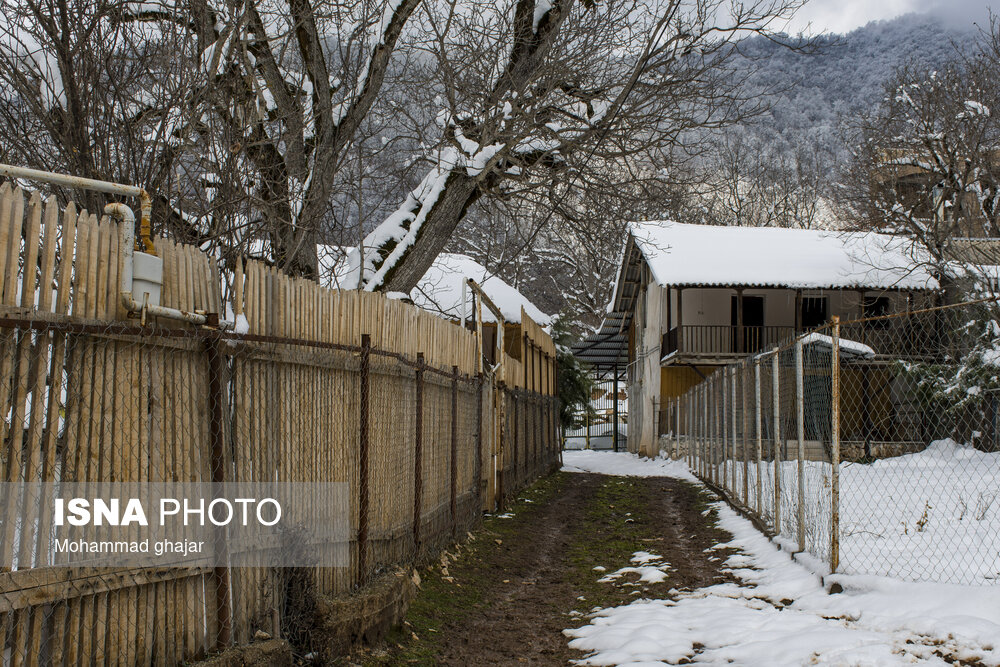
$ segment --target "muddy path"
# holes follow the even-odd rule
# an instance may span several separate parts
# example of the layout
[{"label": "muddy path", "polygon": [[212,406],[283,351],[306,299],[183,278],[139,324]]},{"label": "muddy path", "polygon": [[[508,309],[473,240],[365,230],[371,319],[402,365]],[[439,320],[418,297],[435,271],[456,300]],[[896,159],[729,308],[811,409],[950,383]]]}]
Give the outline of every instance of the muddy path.
[{"label": "muddy path", "polygon": [[[670,598],[672,589],[689,590],[726,580],[719,567],[727,554],[710,548],[729,537],[715,526],[711,495],[691,484],[670,478],[631,478],[559,472],[523,492],[506,514],[490,517],[472,538],[444,555],[435,565],[421,570],[421,588],[404,624],[380,646],[362,648],[339,664],[380,665],[418,664],[453,665],[564,665],[583,654],[569,649],[561,630],[584,624],[584,615],[595,608],[625,604],[639,597]],[[635,552],[648,552],[664,564],[665,580],[654,583],[639,581],[639,573],[627,572],[605,583],[598,580],[628,565]]]}]

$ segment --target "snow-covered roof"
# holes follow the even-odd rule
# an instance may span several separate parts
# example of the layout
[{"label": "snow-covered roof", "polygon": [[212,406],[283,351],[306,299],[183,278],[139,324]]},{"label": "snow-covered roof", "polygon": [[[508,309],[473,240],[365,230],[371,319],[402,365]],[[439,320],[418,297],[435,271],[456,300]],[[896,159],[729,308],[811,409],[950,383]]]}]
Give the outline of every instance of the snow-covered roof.
[{"label": "snow-covered roof", "polygon": [[[541,311],[520,292],[500,278],[491,274],[480,264],[468,256],[457,254],[440,254],[410,294],[415,305],[455,319],[461,318],[462,300],[462,285],[468,277],[474,279],[498,308],[507,322],[520,323],[522,306],[529,317],[542,327],[551,325],[551,317]],[[484,321],[495,321],[493,314],[484,306],[483,311]],[[471,291],[469,297],[471,305]]]},{"label": "snow-covered roof", "polygon": [[631,223],[630,232],[658,284],[662,286],[746,286],[806,289],[838,288],[899,289],[934,289],[938,284],[915,255],[911,243],[883,234],[776,228],[696,225],[665,221]]},{"label": "snow-covered roof", "polygon": [[[522,308],[533,321],[544,327],[551,324],[552,318],[540,310],[521,293],[502,279],[489,273],[485,267],[466,255],[445,253],[438,256],[416,286],[408,296],[418,307],[452,319],[460,319],[462,315],[462,285],[468,277],[476,281],[501,312],[507,322],[520,323]],[[356,284],[357,269],[359,265],[357,248],[343,248],[335,246],[319,246],[320,270],[323,281],[334,287],[349,288]],[[483,307],[483,321],[492,322],[496,319],[489,309]],[[470,291],[468,297],[471,310],[472,299]]]}]

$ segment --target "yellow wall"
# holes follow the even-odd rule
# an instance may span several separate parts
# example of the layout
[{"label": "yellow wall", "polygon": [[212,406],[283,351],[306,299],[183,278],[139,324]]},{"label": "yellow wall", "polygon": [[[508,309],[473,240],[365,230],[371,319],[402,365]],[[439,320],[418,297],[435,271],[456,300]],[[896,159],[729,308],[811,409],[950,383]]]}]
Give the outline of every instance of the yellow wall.
[{"label": "yellow wall", "polygon": [[694,368],[687,366],[668,366],[661,369],[660,394],[661,403],[666,400],[679,397],[692,387],[702,382],[702,375],[707,377],[715,371],[717,367],[711,366],[698,366],[701,376]]}]

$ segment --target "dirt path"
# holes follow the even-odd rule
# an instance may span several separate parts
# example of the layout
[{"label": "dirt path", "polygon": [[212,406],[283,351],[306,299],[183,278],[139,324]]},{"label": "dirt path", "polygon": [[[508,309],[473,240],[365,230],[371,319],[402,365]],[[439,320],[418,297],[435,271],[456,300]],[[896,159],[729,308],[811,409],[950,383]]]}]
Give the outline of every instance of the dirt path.
[{"label": "dirt path", "polygon": [[[639,595],[666,598],[671,589],[688,590],[720,582],[726,577],[718,571],[725,554],[707,549],[729,537],[716,528],[706,503],[711,498],[691,484],[668,478],[627,478],[588,474],[556,473],[525,492],[507,515],[489,518],[470,541],[445,556],[431,568],[421,571],[422,585],[403,626],[383,646],[361,650],[342,664],[388,665],[409,664],[466,665],[564,665],[581,654],[568,648],[562,629],[582,624],[583,615],[593,608],[625,604]],[[597,580],[629,564],[634,551],[659,555],[669,566],[665,582],[641,583],[637,574],[627,573],[610,583]]]}]

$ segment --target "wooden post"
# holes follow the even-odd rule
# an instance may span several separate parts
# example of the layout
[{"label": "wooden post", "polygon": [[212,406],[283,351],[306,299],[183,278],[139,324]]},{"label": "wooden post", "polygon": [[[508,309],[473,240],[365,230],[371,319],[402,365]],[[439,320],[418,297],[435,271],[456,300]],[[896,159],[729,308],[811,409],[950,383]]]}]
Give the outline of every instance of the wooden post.
[{"label": "wooden post", "polygon": [[737,298],[737,351],[740,355],[745,352],[744,325],[744,317],[743,288],[736,288]]},{"label": "wooden post", "polygon": [[702,462],[702,476],[708,478],[710,469],[708,437],[709,439],[708,426],[708,382],[701,382],[701,454],[700,458]]},{"label": "wooden post", "polygon": [[450,485],[450,511],[452,534],[453,538],[457,533],[457,458],[457,435],[458,377],[458,365],[452,365],[451,410]]},{"label": "wooden post", "polygon": [[475,466],[476,476],[476,490],[477,506],[481,512],[483,508],[482,488],[483,486],[482,462],[483,454],[482,440],[483,426],[483,389],[485,385],[485,379],[483,373],[478,373],[476,387],[477,402],[476,411],[476,436],[475,440],[476,460]]},{"label": "wooden post", "polygon": [[738,369],[734,367],[730,369],[731,397],[731,446],[731,490],[735,498],[736,490],[736,481],[737,459],[736,451],[737,435],[737,411],[736,407],[738,374]]},{"label": "wooden post", "polygon": [[780,410],[779,377],[780,372],[779,359],[779,349],[776,345],[773,351],[772,366],[773,440],[774,499],[774,523],[773,527],[776,533],[780,534],[781,530],[780,515],[781,479],[781,462],[782,458],[781,445]]},{"label": "wooden post", "polygon": [[681,404],[683,399],[683,394],[674,401],[675,409],[675,431],[674,435],[675,443],[675,454],[674,458],[679,458],[680,439],[682,414],[682,408]]},{"label": "wooden post", "polygon": [[802,329],[802,310],[803,298],[801,289],[796,289],[795,301],[794,326],[795,334],[799,333]]},{"label": "wooden post", "polygon": [[729,375],[724,367],[719,370],[719,387],[721,390],[722,398],[720,407],[722,410],[722,427],[719,431],[719,451],[721,455],[721,469],[722,487],[729,488],[729,458],[726,453],[726,446],[729,442]]},{"label": "wooden post", "polygon": [[[226,411],[223,377],[225,371],[224,354],[224,347],[219,338],[215,336],[209,336],[206,340],[206,350],[208,358],[209,384],[209,400],[211,451],[211,476],[214,498],[223,497],[222,485],[225,481],[226,457],[224,422]],[[216,649],[221,649],[229,646],[232,639],[232,615],[230,590],[231,586],[229,568],[225,565],[213,567],[213,578],[215,585],[215,598],[217,629]],[[214,533],[216,551],[219,562],[226,562],[228,558],[228,546],[224,528],[217,528]]]},{"label": "wooden post", "polygon": [[677,287],[677,330],[676,345],[678,356],[683,350],[683,309],[682,294],[683,288]]},{"label": "wooden post", "polygon": [[761,517],[762,511],[762,478],[763,474],[762,451],[762,408],[761,401],[762,397],[761,390],[760,360],[755,358],[754,363],[755,389],[755,408],[756,430],[756,465],[757,469],[756,488],[755,506],[758,517]]},{"label": "wooden post", "polygon": [[748,435],[747,393],[748,366],[744,363],[741,368],[741,377],[742,390],[741,394],[742,422],[742,444],[743,470],[743,504],[746,508],[749,503],[749,480],[748,482],[749,468]]}]

